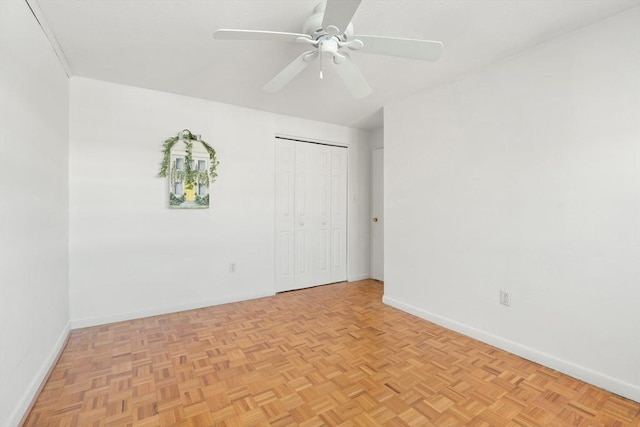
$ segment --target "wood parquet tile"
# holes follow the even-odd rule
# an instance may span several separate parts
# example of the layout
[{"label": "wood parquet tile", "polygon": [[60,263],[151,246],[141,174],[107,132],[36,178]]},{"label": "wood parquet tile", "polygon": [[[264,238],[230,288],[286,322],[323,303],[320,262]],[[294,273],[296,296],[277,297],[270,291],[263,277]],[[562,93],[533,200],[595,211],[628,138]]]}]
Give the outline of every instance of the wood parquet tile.
[{"label": "wood parquet tile", "polygon": [[25,426],[293,426],[470,426],[540,426],[611,427],[640,426],[639,404],[382,304],[382,285],[374,280],[323,286],[260,299],[75,330],[30,413]]}]

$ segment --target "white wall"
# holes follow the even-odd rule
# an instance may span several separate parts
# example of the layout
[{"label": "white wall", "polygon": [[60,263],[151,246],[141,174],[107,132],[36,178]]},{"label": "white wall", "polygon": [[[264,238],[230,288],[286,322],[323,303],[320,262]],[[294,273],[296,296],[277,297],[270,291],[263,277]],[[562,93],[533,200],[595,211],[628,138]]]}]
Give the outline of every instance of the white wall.
[{"label": "white wall", "polygon": [[370,211],[371,183],[370,179],[371,169],[370,132],[364,131],[355,131],[358,136],[358,144],[351,148],[349,154],[349,171],[356,171],[356,176],[350,173],[348,185],[349,197],[348,214],[349,218],[348,239],[348,281],[362,280],[370,278],[370,230],[369,225]]},{"label": "white wall", "polygon": [[[368,251],[356,241],[367,236],[368,228],[360,226],[368,218],[368,205],[360,202],[361,194],[368,194],[368,166],[360,159],[367,134],[362,131],[192,98],[75,77],[71,81],[70,136],[70,300],[73,326],[81,326],[274,294],[274,135],[281,134],[345,143],[350,146],[349,207],[349,279],[368,275]],[[220,162],[217,181],[210,186],[210,209],[188,211],[167,209],[167,179],[157,177],[163,141],[186,127],[216,148]],[[237,263],[236,273],[229,273],[229,262]]]},{"label": "white wall", "polygon": [[68,80],[45,36],[24,1],[0,0],[0,239],[0,383],[0,426],[12,426],[18,424],[65,340],[69,329],[67,240],[68,232]]},{"label": "white wall", "polygon": [[[384,157],[383,153],[384,143],[384,127],[371,130],[369,134],[370,145],[371,167],[369,179],[370,181],[370,210],[369,223],[370,243],[369,247],[370,267],[371,277],[378,280],[384,280],[384,207],[383,202],[384,198],[383,189],[383,167]],[[371,219],[377,216],[378,222],[374,223]]]},{"label": "white wall", "polygon": [[384,129],[382,126],[381,128],[375,129],[371,131],[370,132],[370,142],[371,140],[370,146],[371,150],[379,149],[380,148],[384,148]]},{"label": "white wall", "polygon": [[[530,358],[633,399],[640,400],[640,205],[639,140],[640,12],[637,8],[568,34],[438,88],[385,106],[385,302]],[[513,304],[509,308],[499,305],[499,289],[510,290]]]}]

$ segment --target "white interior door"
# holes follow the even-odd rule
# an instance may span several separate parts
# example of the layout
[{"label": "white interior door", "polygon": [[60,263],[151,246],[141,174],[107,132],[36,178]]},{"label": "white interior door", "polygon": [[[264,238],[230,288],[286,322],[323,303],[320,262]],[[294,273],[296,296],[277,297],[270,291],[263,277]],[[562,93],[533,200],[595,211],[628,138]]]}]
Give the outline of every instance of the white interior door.
[{"label": "white interior door", "polygon": [[384,197],[384,171],[383,166],[384,152],[384,148],[374,149],[372,156],[372,202],[371,210],[372,216],[371,229],[371,251],[370,264],[372,278],[382,281],[384,280],[384,211],[383,207]]},{"label": "white interior door", "polygon": [[346,280],[347,212],[347,152],[346,148],[276,139],[276,192],[275,255],[276,291],[284,291]]}]

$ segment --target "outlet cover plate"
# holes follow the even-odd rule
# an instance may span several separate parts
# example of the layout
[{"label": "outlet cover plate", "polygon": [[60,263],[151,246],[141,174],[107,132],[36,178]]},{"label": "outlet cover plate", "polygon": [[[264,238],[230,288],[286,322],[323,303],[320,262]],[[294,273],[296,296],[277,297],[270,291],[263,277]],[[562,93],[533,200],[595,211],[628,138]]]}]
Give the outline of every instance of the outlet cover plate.
[{"label": "outlet cover plate", "polygon": [[509,292],[504,290],[500,290],[500,304],[507,306],[510,306],[511,304],[511,297]]}]

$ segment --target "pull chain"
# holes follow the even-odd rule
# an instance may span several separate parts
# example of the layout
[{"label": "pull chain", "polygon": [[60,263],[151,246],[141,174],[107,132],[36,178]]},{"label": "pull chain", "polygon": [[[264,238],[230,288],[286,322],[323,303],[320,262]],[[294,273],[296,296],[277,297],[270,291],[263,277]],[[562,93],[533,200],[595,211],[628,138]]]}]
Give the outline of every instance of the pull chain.
[{"label": "pull chain", "polygon": [[320,56],[320,71],[319,75],[320,79],[323,79],[323,57],[324,55],[321,51]]}]

